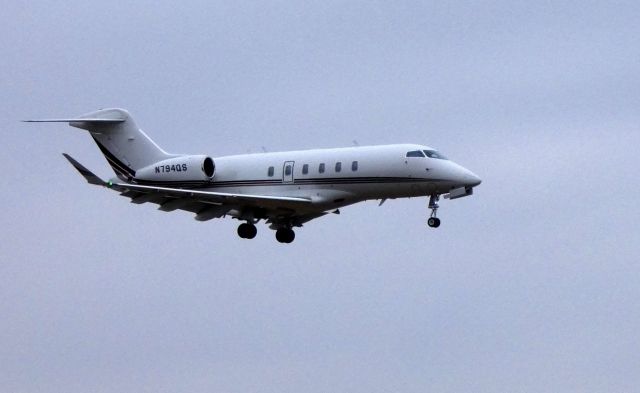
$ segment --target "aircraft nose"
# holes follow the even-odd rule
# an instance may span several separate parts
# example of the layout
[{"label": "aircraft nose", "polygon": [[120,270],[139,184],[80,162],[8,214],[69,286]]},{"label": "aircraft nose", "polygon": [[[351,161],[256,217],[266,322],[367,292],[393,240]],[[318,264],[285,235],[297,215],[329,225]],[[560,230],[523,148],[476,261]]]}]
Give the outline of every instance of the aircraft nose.
[{"label": "aircraft nose", "polygon": [[450,171],[451,180],[456,187],[474,187],[479,185],[483,181],[476,174],[464,167],[458,164],[451,162],[451,173]]},{"label": "aircraft nose", "polygon": [[477,175],[470,171],[467,172],[469,172],[466,176],[467,185],[471,187],[474,187],[479,185],[482,181]]},{"label": "aircraft nose", "polygon": [[462,173],[460,177],[462,178],[460,179],[464,186],[469,187],[473,187],[478,186],[482,182],[481,180],[476,174],[465,168],[461,168],[462,172]]}]

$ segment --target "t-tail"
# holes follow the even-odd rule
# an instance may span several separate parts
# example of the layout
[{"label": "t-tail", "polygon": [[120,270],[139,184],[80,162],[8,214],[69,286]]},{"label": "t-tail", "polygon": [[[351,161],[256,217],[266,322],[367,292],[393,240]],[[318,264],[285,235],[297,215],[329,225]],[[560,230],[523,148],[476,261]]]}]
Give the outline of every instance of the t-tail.
[{"label": "t-tail", "polygon": [[[203,187],[209,185],[213,179],[215,171],[215,165],[213,159],[205,155],[170,154],[166,152],[155,143],[138,127],[130,114],[125,109],[103,109],[73,118],[57,119],[25,120],[28,122],[65,122],[74,127],[88,130],[115,173],[121,180],[142,184],[177,187]],[[72,164],[84,175],[83,171],[90,172],[73,159]],[[94,185],[97,180],[93,179],[88,181]]]},{"label": "t-tail", "polygon": [[71,126],[87,130],[91,135],[117,176],[123,180],[130,181],[136,177],[136,171],[158,162],[178,156],[166,152],[161,148],[138,127],[130,114],[125,109],[104,109],[85,114],[76,118],[60,119],[27,120],[31,122],[67,122]]}]

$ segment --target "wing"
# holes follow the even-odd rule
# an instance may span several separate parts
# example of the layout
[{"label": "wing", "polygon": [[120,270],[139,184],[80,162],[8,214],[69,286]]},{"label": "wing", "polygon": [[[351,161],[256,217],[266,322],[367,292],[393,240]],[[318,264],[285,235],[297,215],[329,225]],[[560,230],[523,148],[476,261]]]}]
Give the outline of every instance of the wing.
[{"label": "wing", "polygon": [[218,218],[230,213],[234,216],[239,216],[248,208],[260,211],[263,216],[272,223],[284,218],[293,221],[294,225],[298,225],[325,214],[312,208],[312,201],[306,198],[292,197],[226,193],[196,190],[171,188],[133,184],[122,182],[105,182],[77,161],[67,154],[62,154],[90,184],[101,185],[119,192],[124,196],[130,198],[132,203],[140,204],[149,202],[159,205],[159,210],[164,211],[185,210],[196,214],[195,219],[201,221]]}]

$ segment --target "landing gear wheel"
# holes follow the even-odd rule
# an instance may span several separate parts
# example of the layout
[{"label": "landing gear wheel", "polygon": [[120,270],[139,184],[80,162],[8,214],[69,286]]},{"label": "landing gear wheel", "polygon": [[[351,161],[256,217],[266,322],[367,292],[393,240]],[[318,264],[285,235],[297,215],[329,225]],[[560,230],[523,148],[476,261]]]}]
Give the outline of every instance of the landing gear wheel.
[{"label": "landing gear wheel", "polygon": [[436,217],[430,217],[427,222],[429,227],[436,228],[440,226],[440,219]]},{"label": "landing gear wheel", "polygon": [[238,226],[237,232],[240,237],[246,239],[254,239],[257,233],[257,228],[252,224],[248,223],[244,223]]},{"label": "landing gear wheel", "polygon": [[281,243],[292,243],[295,238],[295,234],[293,230],[289,228],[281,228],[276,231],[276,239]]},{"label": "landing gear wheel", "polygon": [[429,227],[436,228],[440,226],[440,219],[436,217],[437,211],[439,207],[438,203],[439,199],[439,195],[437,194],[432,194],[430,197],[428,208],[431,209],[431,215],[427,222]]}]

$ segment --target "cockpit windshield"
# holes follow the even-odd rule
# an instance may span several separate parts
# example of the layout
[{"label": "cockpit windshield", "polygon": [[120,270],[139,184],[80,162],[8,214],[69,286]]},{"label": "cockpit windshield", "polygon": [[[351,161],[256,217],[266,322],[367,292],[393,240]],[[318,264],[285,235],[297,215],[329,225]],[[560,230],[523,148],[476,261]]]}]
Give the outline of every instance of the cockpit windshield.
[{"label": "cockpit windshield", "polygon": [[407,152],[406,157],[417,157],[424,158],[425,156],[423,152],[419,150],[415,150],[417,151],[411,151]]},{"label": "cockpit windshield", "polygon": [[447,160],[449,159],[439,152],[435,150],[417,150],[413,151],[410,151],[406,153],[406,157],[416,157],[423,158],[427,157],[437,159]]},{"label": "cockpit windshield", "polygon": [[446,157],[437,151],[433,150],[424,150],[424,154],[425,153],[427,157],[432,158],[446,160],[448,160],[447,157]]}]

